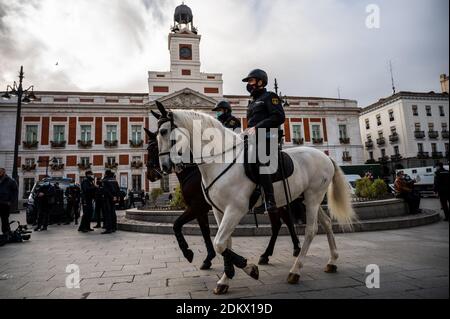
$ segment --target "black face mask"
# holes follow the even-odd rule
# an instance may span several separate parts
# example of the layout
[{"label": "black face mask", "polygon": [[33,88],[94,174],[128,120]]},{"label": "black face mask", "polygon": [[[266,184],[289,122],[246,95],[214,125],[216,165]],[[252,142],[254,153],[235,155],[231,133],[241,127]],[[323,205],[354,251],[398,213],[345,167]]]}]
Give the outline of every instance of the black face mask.
[{"label": "black face mask", "polygon": [[256,85],[247,84],[247,91],[251,94],[253,94],[257,89]]}]

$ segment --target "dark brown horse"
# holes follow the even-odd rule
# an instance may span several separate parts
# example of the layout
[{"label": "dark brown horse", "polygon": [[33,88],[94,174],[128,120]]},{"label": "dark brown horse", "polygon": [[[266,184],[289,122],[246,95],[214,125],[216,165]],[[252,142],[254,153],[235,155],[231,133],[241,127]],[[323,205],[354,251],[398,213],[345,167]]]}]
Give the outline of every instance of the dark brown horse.
[{"label": "dark brown horse", "polygon": [[[191,263],[193,260],[194,254],[185,239],[182,232],[182,227],[186,224],[196,219],[199,225],[207,248],[208,254],[201,268],[203,270],[210,269],[212,264],[211,261],[215,258],[216,254],[211,240],[208,214],[212,208],[205,199],[201,185],[201,174],[197,166],[187,166],[180,172],[176,174],[180,184],[182,193],[187,207],[184,213],[175,221],[173,229],[180,248],[185,258]],[[266,250],[259,260],[259,265],[266,265],[269,261],[269,257],[273,255],[275,245],[283,220],[288,227],[294,246],[294,258],[300,254],[300,243],[295,231],[294,222],[293,224],[286,208],[280,208],[277,213],[269,214],[272,231],[271,239]],[[147,135],[149,139],[147,169],[147,177],[151,182],[155,182],[159,180],[163,177],[160,167],[157,134],[145,129]],[[301,208],[292,207],[292,212],[301,212]],[[302,205],[299,200],[292,203],[291,205]]]}]

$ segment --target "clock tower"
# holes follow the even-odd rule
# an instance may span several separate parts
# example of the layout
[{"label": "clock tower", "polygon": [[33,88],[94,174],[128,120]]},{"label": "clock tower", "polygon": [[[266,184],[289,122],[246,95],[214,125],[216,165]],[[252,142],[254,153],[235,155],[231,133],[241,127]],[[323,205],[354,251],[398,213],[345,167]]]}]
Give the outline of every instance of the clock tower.
[{"label": "clock tower", "polygon": [[194,25],[194,17],[191,9],[183,3],[175,9],[174,18],[174,23],[168,38],[168,46],[170,54],[170,72],[149,72],[149,82],[150,98],[153,100],[182,90],[186,88],[216,99],[220,99],[223,94],[223,87],[222,74],[201,73],[200,48],[201,37],[198,33],[197,29]]}]

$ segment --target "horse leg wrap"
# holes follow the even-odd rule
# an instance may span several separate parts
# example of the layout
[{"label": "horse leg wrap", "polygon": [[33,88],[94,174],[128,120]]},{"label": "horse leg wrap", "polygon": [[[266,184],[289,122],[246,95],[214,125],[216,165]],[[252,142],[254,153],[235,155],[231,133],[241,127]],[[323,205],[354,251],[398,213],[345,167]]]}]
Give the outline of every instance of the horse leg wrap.
[{"label": "horse leg wrap", "polygon": [[233,279],[235,275],[235,271],[234,266],[229,256],[225,257],[224,255],[224,271],[226,275],[229,279]]},{"label": "horse leg wrap", "polygon": [[232,251],[228,249],[227,249],[223,252],[222,256],[226,259],[229,259],[235,266],[241,269],[245,268],[247,265],[247,259],[246,259],[243,257],[238,255]]}]

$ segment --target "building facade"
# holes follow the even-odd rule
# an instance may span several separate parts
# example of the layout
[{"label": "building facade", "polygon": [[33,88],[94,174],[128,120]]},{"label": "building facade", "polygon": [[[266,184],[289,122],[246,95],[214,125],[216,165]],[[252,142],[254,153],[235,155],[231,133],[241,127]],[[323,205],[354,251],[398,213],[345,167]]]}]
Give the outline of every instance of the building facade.
[{"label": "building facade", "polygon": [[[124,93],[56,92],[35,92],[39,99],[24,106],[22,112],[22,130],[19,161],[20,197],[25,197],[35,182],[47,175],[73,178],[79,183],[88,168],[98,176],[103,175],[106,169],[114,169],[120,185],[129,189],[151,191],[154,187],[170,191],[178,184],[174,175],[159,183],[149,183],[146,179],[147,141],[143,128],[157,131],[157,124],[150,111],[156,109],[155,100],[172,109],[193,109],[211,113],[217,102],[224,99],[231,103],[234,115],[241,119],[244,130],[247,126],[246,117],[249,96],[223,95],[223,81],[221,73],[201,73],[200,68],[200,36],[193,24],[193,14],[187,6],[183,5],[176,8],[174,24],[168,38],[170,58],[170,71],[164,72],[152,71],[148,73],[149,93],[136,94]],[[360,110],[356,101],[339,99],[289,96],[285,100],[286,121],[284,125],[285,137],[285,147],[305,146],[316,147],[335,159],[340,165],[363,164],[364,158],[359,121]],[[16,108],[16,100],[0,101],[0,164],[12,172]],[[243,70],[244,75],[250,70]]]},{"label": "building facade", "polygon": [[392,172],[397,168],[408,168],[434,165],[438,160],[448,163],[449,151],[449,101],[448,94],[431,93],[400,92],[369,106],[361,111],[360,121],[361,138],[364,143],[366,163],[381,163]]}]

